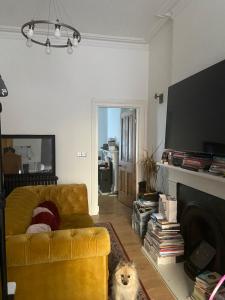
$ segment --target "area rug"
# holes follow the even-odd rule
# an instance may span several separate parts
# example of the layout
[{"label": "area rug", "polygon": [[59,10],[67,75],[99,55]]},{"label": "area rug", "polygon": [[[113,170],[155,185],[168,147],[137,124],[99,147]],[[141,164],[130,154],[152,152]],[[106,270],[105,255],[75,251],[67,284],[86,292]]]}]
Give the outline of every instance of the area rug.
[{"label": "area rug", "polygon": [[[111,281],[112,283],[111,277],[116,266],[120,260],[129,261],[131,261],[130,260],[121,242],[120,241],[118,236],[112,225],[113,224],[106,222],[108,223],[96,223],[95,226],[101,227],[105,227],[108,231],[110,236],[111,244],[111,252],[109,256],[109,299],[111,300],[110,293],[111,295]],[[150,300],[150,299],[145,290],[141,281],[140,282],[140,287],[138,295],[137,300]]]}]

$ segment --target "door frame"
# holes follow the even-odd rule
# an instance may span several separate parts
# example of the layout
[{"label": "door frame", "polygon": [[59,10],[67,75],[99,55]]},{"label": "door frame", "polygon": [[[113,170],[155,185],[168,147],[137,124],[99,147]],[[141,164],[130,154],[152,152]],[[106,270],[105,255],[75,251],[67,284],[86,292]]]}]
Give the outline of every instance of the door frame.
[{"label": "door frame", "polygon": [[138,164],[143,154],[143,152],[147,147],[147,100],[123,100],[113,99],[106,100],[92,99],[92,108],[91,115],[92,119],[91,130],[91,184],[90,207],[90,215],[96,215],[99,213],[98,196],[98,108],[102,107],[105,108],[132,108],[136,109],[136,190],[138,190],[138,183],[141,179],[140,164]]}]

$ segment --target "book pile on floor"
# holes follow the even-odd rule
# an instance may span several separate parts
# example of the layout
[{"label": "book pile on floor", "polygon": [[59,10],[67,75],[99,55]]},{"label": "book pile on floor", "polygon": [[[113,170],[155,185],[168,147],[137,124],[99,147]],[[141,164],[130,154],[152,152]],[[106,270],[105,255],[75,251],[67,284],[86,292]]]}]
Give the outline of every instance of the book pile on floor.
[{"label": "book pile on floor", "polygon": [[217,175],[221,175],[225,176],[225,157],[221,157],[215,156],[214,155],[212,163],[210,167],[209,172]]},{"label": "book pile on floor", "polygon": [[157,214],[153,213],[148,223],[147,232],[144,239],[144,246],[143,244],[144,252],[147,257],[151,258],[156,264],[163,264],[174,263],[180,260],[181,262],[184,252],[184,242],[181,234],[180,233],[180,224],[173,222],[169,222],[159,213]]},{"label": "book pile on floor", "polygon": [[[221,277],[221,276],[218,272],[205,271],[196,277],[196,279],[193,292],[191,296],[188,298],[191,300],[205,300],[209,299],[210,295],[214,289]],[[225,289],[223,288],[219,290],[214,299],[217,300],[224,300],[225,298]]]},{"label": "book pile on floor", "polygon": [[158,210],[158,196],[156,193],[156,197],[152,198],[153,197],[149,197],[149,194],[141,194],[136,202],[135,200],[133,204],[132,223],[132,228],[139,234],[142,239],[145,235],[147,230],[147,225],[150,218],[150,215]]}]

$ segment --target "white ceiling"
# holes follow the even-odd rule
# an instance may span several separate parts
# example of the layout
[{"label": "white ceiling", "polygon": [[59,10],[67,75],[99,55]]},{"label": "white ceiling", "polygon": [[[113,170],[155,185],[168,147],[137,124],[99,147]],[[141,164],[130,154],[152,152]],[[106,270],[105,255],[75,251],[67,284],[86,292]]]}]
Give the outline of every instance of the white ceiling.
[{"label": "white ceiling", "polygon": [[[61,15],[64,22],[72,25],[82,33],[93,34],[141,39],[148,41],[152,31],[157,27],[157,25],[161,20],[155,15],[164,14],[173,10],[173,7],[184,0],[54,0],[56,4],[61,7]],[[0,27],[6,26],[21,27],[22,24],[34,18],[34,16],[40,19],[48,19],[48,12],[49,0],[0,0]],[[52,14],[55,18],[54,10],[52,8]]]}]

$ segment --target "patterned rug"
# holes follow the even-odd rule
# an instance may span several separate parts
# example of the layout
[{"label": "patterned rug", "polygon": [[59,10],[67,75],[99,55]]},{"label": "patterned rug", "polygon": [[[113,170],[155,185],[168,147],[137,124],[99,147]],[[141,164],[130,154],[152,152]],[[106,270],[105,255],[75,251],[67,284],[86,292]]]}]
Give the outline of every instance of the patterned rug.
[{"label": "patterned rug", "polygon": [[[109,256],[109,295],[111,294],[111,281],[112,283],[111,277],[116,266],[119,262],[121,260],[129,261],[130,260],[123,246],[120,241],[118,236],[112,225],[113,224],[106,222],[108,223],[99,223],[95,224],[95,226],[108,228],[107,229],[110,235],[111,245],[111,252]],[[140,280],[140,287],[138,295],[137,300],[150,300],[150,299],[145,290]],[[109,297],[111,300],[110,295]]]}]

